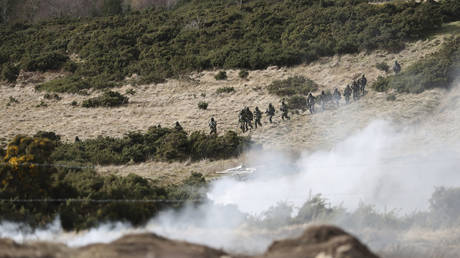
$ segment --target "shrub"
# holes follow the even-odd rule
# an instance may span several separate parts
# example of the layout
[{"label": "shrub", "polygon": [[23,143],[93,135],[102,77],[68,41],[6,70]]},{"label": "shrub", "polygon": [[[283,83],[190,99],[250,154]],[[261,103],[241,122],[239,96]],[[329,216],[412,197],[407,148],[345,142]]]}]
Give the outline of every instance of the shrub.
[{"label": "shrub", "polygon": [[239,74],[238,74],[240,78],[245,79],[247,79],[248,75],[249,77],[249,72],[246,70],[240,70]]},{"label": "shrub", "polygon": [[387,96],[386,99],[388,101],[395,101],[396,100],[396,96],[393,94],[391,94]]},{"label": "shrub", "polygon": [[44,96],[45,99],[51,100],[53,99],[58,101],[62,99],[59,95],[54,93],[55,94],[52,94],[46,93]]},{"label": "shrub", "polygon": [[227,79],[227,75],[225,71],[220,71],[213,77],[217,80],[225,80]]},{"label": "shrub", "polygon": [[72,107],[73,106],[78,106],[78,102],[74,100],[71,102]]},{"label": "shrub", "polygon": [[268,90],[270,94],[275,94],[279,96],[289,96],[297,94],[302,95],[307,95],[309,92],[317,90],[318,85],[310,79],[300,76],[289,77],[289,78],[285,80],[277,80],[273,82],[268,86]]},{"label": "shrub", "polygon": [[70,76],[58,79],[57,79],[37,85],[35,89],[40,91],[43,90],[51,92],[57,92],[61,93],[65,92],[74,93],[81,93],[83,90],[91,88],[91,86],[87,80],[81,79],[77,76]]},{"label": "shrub", "polygon": [[222,88],[218,88],[216,91],[217,94],[228,93],[230,93],[235,92],[235,91],[234,87],[220,87]]},{"label": "shrub", "polygon": [[198,104],[198,108],[201,109],[206,110],[208,107],[208,103],[203,101],[200,101]]},{"label": "shrub", "polygon": [[385,72],[389,72],[389,68],[390,68],[388,64],[384,62],[380,62],[382,63],[377,63],[376,66],[377,69]]},{"label": "shrub", "polygon": [[59,69],[68,61],[68,57],[59,53],[55,52],[48,52],[50,53],[46,53],[35,56],[24,58],[26,59],[21,62],[23,62],[22,66],[25,70],[30,71],[39,71],[44,72],[48,70],[54,70]]},{"label": "shrub", "polygon": [[372,88],[375,90],[379,92],[383,92],[388,90],[389,88],[389,82],[388,78],[382,77],[383,76],[378,76],[377,80],[372,84]]},{"label": "shrub", "polygon": [[106,91],[100,96],[88,99],[83,101],[82,103],[82,107],[90,108],[99,107],[115,107],[123,105],[128,103],[129,99],[129,98],[117,92],[111,91]]},{"label": "shrub", "polygon": [[307,102],[305,96],[295,95],[293,96],[292,96],[287,99],[287,104],[290,109],[300,109],[305,110],[307,107]]},{"label": "shrub", "polygon": [[3,79],[11,83],[16,81],[17,78],[19,74],[19,70],[15,65],[5,64],[3,67],[1,76],[2,76]]}]

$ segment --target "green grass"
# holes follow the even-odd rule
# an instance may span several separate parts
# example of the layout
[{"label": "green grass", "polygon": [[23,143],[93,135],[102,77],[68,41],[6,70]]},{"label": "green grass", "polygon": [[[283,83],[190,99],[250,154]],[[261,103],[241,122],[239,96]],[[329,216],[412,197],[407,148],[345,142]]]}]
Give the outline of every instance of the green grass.
[{"label": "green grass", "polygon": [[[443,23],[459,20],[460,2],[452,0],[445,0],[438,3],[426,3],[404,2],[373,5],[364,0],[289,0],[285,1],[269,0],[256,0],[244,2],[241,7],[236,1],[191,0],[185,1],[170,9],[154,8],[143,11],[105,17],[55,20],[32,25],[24,24],[0,25],[0,64],[17,65],[19,69],[34,70],[65,69],[71,73],[69,77],[42,84],[39,89],[58,92],[80,92],[90,88],[103,89],[115,86],[133,73],[140,75],[140,83],[161,83],[166,78],[176,76],[192,71],[207,69],[261,69],[271,65],[288,66],[313,61],[322,56],[330,56],[335,54],[354,53],[364,50],[383,49],[398,51],[404,47],[404,42],[427,37],[440,28]],[[77,54],[83,62],[73,63],[67,59],[70,54]]]}]

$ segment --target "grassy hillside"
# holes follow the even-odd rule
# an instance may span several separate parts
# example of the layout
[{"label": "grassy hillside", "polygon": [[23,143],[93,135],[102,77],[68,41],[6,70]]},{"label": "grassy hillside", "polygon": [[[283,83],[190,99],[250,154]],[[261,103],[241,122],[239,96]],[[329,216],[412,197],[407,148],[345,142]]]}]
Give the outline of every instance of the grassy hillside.
[{"label": "grassy hillside", "polygon": [[460,2],[452,0],[418,3],[413,2],[375,5],[363,0],[351,0],[329,1],[311,0],[267,1],[257,0],[244,2],[240,4],[233,1],[186,1],[170,10],[156,9],[122,15],[90,19],[68,20],[56,20],[35,25],[19,24],[0,27],[0,61],[3,71],[9,71],[4,78],[13,81],[18,68],[30,71],[41,71],[63,69],[70,73],[67,77],[38,86],[37,89],[60,92],[79,92],[86,89],[112,87],[131,74],[139,74],[142,82],[160,82],[165,79],[185,72],[219,67],[232,68],[261,69],[271,65],[287,66],[312,61],[319,57],[382,48],[397,52],[404,47],[404,42],[428,36],[444,22],[458,19],[460,11]]}]

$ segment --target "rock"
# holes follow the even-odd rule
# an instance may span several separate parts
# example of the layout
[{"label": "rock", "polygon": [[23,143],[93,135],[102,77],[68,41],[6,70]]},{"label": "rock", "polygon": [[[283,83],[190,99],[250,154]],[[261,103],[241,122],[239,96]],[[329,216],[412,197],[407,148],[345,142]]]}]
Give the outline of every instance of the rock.
[{"label": "rock", "polygon": [[269,258],[286,257],[295,258],[299,257],[306,258],[379,258],[374,254],[363,244],[359,240],[337,227],[325,225],[309,227],[299,238],[279,241],[273,243],[265,254],[259,257]]}]

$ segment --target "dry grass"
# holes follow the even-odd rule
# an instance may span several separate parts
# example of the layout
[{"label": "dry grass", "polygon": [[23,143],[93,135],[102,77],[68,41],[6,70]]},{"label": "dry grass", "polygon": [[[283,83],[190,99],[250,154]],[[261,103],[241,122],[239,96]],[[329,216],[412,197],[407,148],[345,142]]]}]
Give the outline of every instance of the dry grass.
[{"label": "dry grass", "polygon": [[[13,88],[5,85],[0,87],[0,140],[3,145],[17,134],[33,134],[40,130],[53,131],[62,136],[66,140],[72,140],[77,136],[82,139],[100,136],[121,136],[130,131],[144,131],[152,125],[174,126],[175,121],[179,121],[186,131],[201,130],[208,132],[208,121],[213,116],[217,119],[219,133],[228,130],[238,130],[238,112],[245,106],[253,107],[258,106],[263,112],[271,102],[279,109],[280,98],[268,94],[266,88],[271,82],[297,75],[308,77],[321,85],[316,94],[322,90],[336,88],[343,89],[350,81],[364,73],[368,79],[368,86],[380,75],[385,75],[374,66],[382,61],[391,64],[396,60],[402,64],[403,69],[427,54],[435,52],[440,46],[447,34],[439,34],[428,40],[411,43],[405,50],[397,54],[391,54],[381,51],[323,58],[309,65],[302,65],[291,68],[283,68],[273,67],[263,70],[250,71],[248,79],[238,78],[238,70],[227,70],[227,81],[216,81],[214,76],[218,71],[206,71],[192,74],[181,80],[172,79],[163,84],[134,86],[128,85],[115,90],[125,94],[127,89],[134,88],[137,93],[133,96],[129,95],[130,103],[126,106],[114,108],[96,108],[90,109],[71,106],[72,100],[80,103],[91,96],[85,96],[70,94],[60,94],[62,101],[43,99],[44,93],[35,91],[33,86],[39,81],[48,80],[60,75],[48,73],[43,75],[32,74],[31,78],[24,78]],[[273,124],[269,124],[264,116],[262,128],[249,133],[254,140],[266,146],[287,149],[307,149],[328,148],[354,131],[363,127],[370,121],[379,117],[409,124],[422,120],[436,108],[445,92],[441,90],[431,90],[418,95],[397,95],[396,101],[387,101],[385,93],[370,92],[358,102],[343,106],[338,109],[333,108],[312,116],[306,112],[294,115],[290,121],[281,121],[278,109]],[[181,163],[165,163],[149,162],[144,164],[115,167],[100,168],[101,173],[111,170],[135,173],[157,179],[165,177],[174,181],[178,171],[195,171],[210,174],[213,170],[235,165],[239,162],[230,160],[216,164],[206,161],[189,165]],[[231,94],[217,94],[216,90],[222,87],[233,87],[236,91]],[[201,100],[209,103],[208,110],[200,110],[197,105]],[[10,96],[16,98],[20,102],[6,107]],[[36,107],[42,101],[46,102],[48,107]],[[99,93],[93,92],[92,97]]]}]

